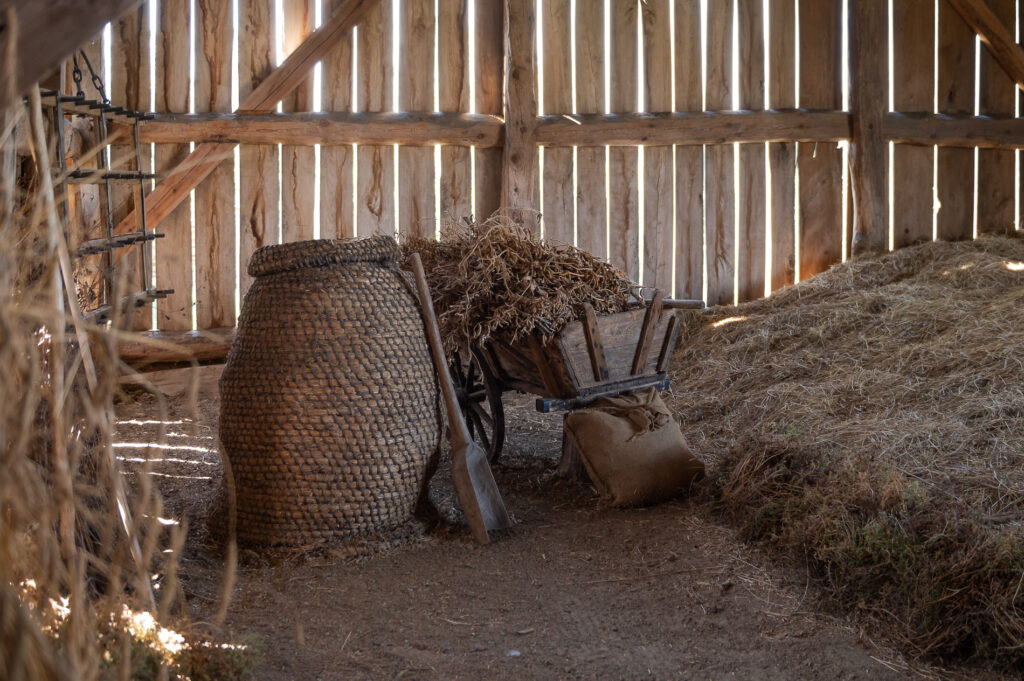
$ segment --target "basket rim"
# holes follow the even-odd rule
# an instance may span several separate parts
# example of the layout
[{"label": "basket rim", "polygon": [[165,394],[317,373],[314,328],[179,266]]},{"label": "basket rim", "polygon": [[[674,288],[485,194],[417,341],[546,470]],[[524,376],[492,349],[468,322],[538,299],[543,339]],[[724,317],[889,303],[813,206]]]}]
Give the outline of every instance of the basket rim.
[{"label": "basket rim", "polygon": [[394,238],[388,235],[374,235],[367,237],[331,239],[318,239],[263,246],[254,252],[248,264],[247,271],[250,276],[257,277],[312,268],[317,268],[340,264],[361,262],[387,264],[397,264],[400,256],[400,250]]}]

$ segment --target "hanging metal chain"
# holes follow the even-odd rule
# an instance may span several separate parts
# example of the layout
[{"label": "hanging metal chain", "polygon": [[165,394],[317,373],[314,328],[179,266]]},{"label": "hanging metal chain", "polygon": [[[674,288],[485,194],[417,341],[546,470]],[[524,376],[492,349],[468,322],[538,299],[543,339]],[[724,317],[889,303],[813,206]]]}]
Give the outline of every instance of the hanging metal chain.
[{"label": "hanging metal chain", "polygon": [[73,62],[73,66],[72,77],[76,87],[76,96],[84,98],[84,92],[82,86],[82,81],[83,75],[78,62],[77,54],[72,54]]},{"label": "hanging metal chain", "polygon": [[[110,100],[106,95],[103,81],[97,74],[93,68],[89,59],[85,52],[81,50],[81,55],[90,74],[92,84],[99,94],[101,99],[104,104],[109,104]],[[77,62],[75,59],[75,70],[78,71]],[[77,84],[80,80],[80,73],[76,82]],[[79,94],[81,94],[81,90],[79,86]]]}]

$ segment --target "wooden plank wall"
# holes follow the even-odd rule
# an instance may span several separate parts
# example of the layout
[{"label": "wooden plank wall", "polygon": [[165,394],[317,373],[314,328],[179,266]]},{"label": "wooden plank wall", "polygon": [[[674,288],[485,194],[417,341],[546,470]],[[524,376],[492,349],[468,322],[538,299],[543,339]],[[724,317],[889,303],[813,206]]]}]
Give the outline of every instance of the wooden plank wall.
[{"label": "wooden plank wall", "polygon": [[[732,142],[726,136],[710,144],[610,146],[550,146],[541,150],[536,207],[545,239],[580,246],[618,266],[630,276],[676,297],[705,298],[710,304],[749,300],[827,269],[848,251],[844,152],[833,142]],[[541,115],[687,113],[777,109],[843,110],[844,0],[607,0],[537,0],[536,81]],[[245,266],[256,248],[284,240],[388,234],[432,236],[442,218],[486,217],[499,207],[502,148],[386,146],[378,143],[322,146],[318,160],[313,146],[244,145],[195,190],[194,206],[187,201],[159,226],[168,236],[154,245],[157,286],[177,291],[158,305],[158,327],[170,329],[229,326],[250,282]],[[504,109],[503,0],[383,0],[320,64],[320,109],[341,112],[439,111],[501,115]],[[227,112],[312,30],[316,13],[325,19],[342,0],[288,0],[277,15],[278,0],[164,0],[146,3],[112,30],[110,83],[115,102],[147,108],[152,87],[158,112]],[[890,238],[897,247],[925,240],[970,238],[975,232],[1018,229],[1020,190],[1015,184],[1016,151],[897,144],[892,155]],[[1017,91],[985,50],[977,62],[975,36],[945,3],[932,0],[892,0],[893,108],[898,112],[974,114],[976,86],[981,114],[1015,115]],[[188,151],[188,144],[157,144],[153,155],[157,170],[172,168]],[[311,111],[315,100],[313,76],[284,102],[283,111]],[[989,0],[994,10],[1013,28],[1017,0]],[[155,80],[149,83],[150,11],[156,11],[152,40]],[[237,41],[238,63],[231,63],[232,43]]]}]

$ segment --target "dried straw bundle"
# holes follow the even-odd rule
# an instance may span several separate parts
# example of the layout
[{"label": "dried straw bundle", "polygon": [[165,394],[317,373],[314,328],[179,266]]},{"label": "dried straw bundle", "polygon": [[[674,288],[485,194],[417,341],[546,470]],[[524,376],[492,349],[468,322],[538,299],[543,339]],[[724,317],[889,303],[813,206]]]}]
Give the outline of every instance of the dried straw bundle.
[{"label": "dried straw bundle", "polygon": [[[14,679],[73,679],[210,677],[210,669],[224,669],[223,679],[243,669],[249,654],[213,645],[184,626],[182,592],[177,576],[186,528],[161,526],[162,499],[152,483],[150,461],[139,465],[132,485],[114,454],[115,400],[119,393],[116,345],[129,334],[124,329],[130,320],[116,313],[109,326],[90,324],[77,314],[75,272],[71,256],[77,244],[67,240],[56,205],[47,148],[49,139],[37,88],[30,95],[31,107],[17,105],[0,114],[0,157],[4,162],[0,181],[0,370],[0,677]],[[14,129],[23,131],[30,154],[23,162],[35,182],[13,182]],[[124,281],[114,281],[114,298],[124,293]]]},{"label": "dried straw bundle", "polygon": [[[549,245],[507,217],[497,214],[482,224],[446,222],[439,241],[413,237],[403,244],[403,255],[419,252],[423,260],[446,349],[450,353],[461,345],[482,343],[489,335],[501,332],[514,342],[536,332],[545,341],[553,337],[568,323],[582,316],[587,302],[600,314],[623,311],[636,302],[642,290],[617,269],[586,252],[567,245]],[[404,258],[402,268],[409,268]]]},{"label": "dried straw bundle", "polygon": [[747,534],[810,560],[838,600],[885,621],[914,653],[952,658],[976,657],[1004,665],[1022,665],[1024,658],[1024,464],[1024,240],[985,237],[974,242],[932,243],[846,264],[766,299],[691,319],[673,364],[673,405],[691,445],[713,460],[711,494],[715,506]]}]

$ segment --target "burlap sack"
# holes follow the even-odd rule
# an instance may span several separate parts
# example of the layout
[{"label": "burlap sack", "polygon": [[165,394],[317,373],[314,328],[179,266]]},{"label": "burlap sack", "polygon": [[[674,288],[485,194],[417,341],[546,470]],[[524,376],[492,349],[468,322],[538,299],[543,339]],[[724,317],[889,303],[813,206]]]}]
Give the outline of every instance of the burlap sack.
[{"label": "burlap sack", "polygon": [[692,484],[704,475],[705,465],[694,456],[685,442],[678,425],[654,388],[637,394],[603,399],[588,408],[568,415],[565,420],[566,436],[578,451],[590,478],[601,494],[617,507],[656,503],[688,492]]}]

